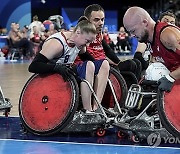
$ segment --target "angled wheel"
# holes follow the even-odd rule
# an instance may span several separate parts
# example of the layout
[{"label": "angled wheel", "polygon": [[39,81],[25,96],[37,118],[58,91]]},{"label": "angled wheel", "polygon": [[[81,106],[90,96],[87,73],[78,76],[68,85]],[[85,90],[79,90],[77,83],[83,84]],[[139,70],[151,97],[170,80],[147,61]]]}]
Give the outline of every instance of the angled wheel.
[{"label": "angled wheel", "polygon": [[37,135],[45,136],[54,134],[58,132],[64,128],[71,121],[76,110],[78,105],[79,91],[76,80],[73,76],[70,76],[68,81],[64,83],[62,76],[58,74],[52,74],[42,75],[34,74],[27,82],[24,87],[21,93],[19,101],[19,113],[21,122],[25,129],[30,132]]},{"label": "angled wheel", "polygon": [[171,92],[167,93],[167,92],[158,91],[157,107],[161,121],[164,126],[173,136],[178,137],[180,136],[180,80],[176,80],[174,84],[172,89]]}]

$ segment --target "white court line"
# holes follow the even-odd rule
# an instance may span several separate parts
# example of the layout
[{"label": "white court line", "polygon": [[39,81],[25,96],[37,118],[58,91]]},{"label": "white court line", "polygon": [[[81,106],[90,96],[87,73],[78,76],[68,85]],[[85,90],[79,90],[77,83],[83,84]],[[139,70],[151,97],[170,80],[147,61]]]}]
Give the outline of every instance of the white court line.
[{"label": "white court line", "polygon": [[30,140],[25,140],[9,139],[0,139],[0,141],[8,141],[23,142],[27,142],[42,143],[50,143],[65,144],[70,144],[85,145],[89,145],[104,146],[108,146],[123,147],[128,147],[135,148],[133,147],[139,148],[143,148],[158,149],[171,149],[180,150],[180,148],[176,147],[159,147],[147,146],[143,146],[137,145],[139,146],[135,145],[125,145],[109,144],[104,144],[88,143],[84,143],[68,142],[64,142],[50,141],[46,141]]},{"label": "white court line", "polygon": [[[130,147],[145,148],[154,148],[159,149],[157,148],[162,149],[175,149],[177,150],[178,149],[179,151],[180,147],[163,147],[157,146],[159,147],[149,146],[133,145],[124,145],[110,144],[106,144],[90,143],[85,143],[69,142],[64,142],[50,141],[46,141],[30,140],[26,140],[10,139],[0,139],[0,141],[3,140],[1,141],[5,140],[3,141],[7,140],[11,141],[24,142],[32,142],[47,143],[51,143],[66,144],[77,144],[84,145],[82,144],[87,145],[93,145],[102,146],[100,145],[105,146],[113,146],[126,147]],[[18,116],[7,116],[10,117],[20,117]]]}]

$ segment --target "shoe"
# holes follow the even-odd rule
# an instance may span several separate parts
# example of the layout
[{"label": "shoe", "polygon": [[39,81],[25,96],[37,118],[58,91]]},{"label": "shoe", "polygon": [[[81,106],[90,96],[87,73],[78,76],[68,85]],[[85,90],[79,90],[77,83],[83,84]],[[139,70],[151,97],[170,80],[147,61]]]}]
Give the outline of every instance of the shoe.
[{"label": "shoe", "polygon": [[99,112],[91,111],[83,109],[81,110],[84,115],[94,115],[101,114]]},{"label": "shoe", "polygon": [[97,108],[94,112],[99,114],[103,114],[100,108]]},{"label": "shoe", "polygon": [[85,112],[86,114],[91,113],[93,113],[93,111],[86,110]]}]

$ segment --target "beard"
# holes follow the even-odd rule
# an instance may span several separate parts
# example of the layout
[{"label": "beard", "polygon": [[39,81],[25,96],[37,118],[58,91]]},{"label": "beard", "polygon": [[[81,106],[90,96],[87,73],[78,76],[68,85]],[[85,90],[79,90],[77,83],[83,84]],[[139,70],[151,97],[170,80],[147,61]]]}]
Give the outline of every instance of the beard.
[{"label": "beard", "polygon": [[145,34],[141,37],[139,41],[140,43],[147,42],[149,37],[149,34],[147,30],[145,30],[144,33]]},{"label": "beard", "polygon": [[102,27],[97,27],[96,30],[97,33],[101,33],[102,31]]}]

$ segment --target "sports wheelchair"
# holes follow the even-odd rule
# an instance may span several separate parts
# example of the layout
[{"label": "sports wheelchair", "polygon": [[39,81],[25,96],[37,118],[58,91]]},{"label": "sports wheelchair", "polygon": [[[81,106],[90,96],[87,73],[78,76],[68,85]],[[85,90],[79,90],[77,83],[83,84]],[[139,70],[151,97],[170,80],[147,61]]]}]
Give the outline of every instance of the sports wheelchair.
[{"label": "sports wheelchair", "polygon": [[119,72],[115,69],[111,67],[110,74],[104,97],[101,105],[97,98],[95,93],[89,83],[85,80],[81,81],[87,83],[99,107],[102,114],[86,115],[82,112],[78,110],[79,103],[80,97],[79,93],[79,89],[77,81],[73,75],[69,76],[69,78],[67,82],[64,81],[61,75],[57,74],[48,74],[44,75],[36,74],[32,75],[25,85],[21,93],[19,101],[19,114],[22,125],[25,131],[32,133],[36,135],[45,136],[52,135],[56,134],[60,132],[95,132],[99,136],[104,136],[107,128],[109,127],[111,122],[113,113],[106,108],[108,107],[115,108],[118,113],[122,115],[121,106],[126,99],[127,93],[127,86],[125,81]]},{"label": "sports wheelchair", "polygon": [[117,134],[119,138],[127,136],[133,141],[138,142],[145,139],[152,133],[158,133],[162,137],[180,137],[180,112],[179,114],[180,106],[180,80],[177,80],[174,84],[172,89],[170,93],[164,92],[158,90],[158,85],[156,81],[144,80],[139,84],[132,84],[129,90],[128,89],[128,94],[125,102],[123,111],[124,111],[123,115],[117,116],[114,121],[113,125],[118,128]]},{"label": "sports wheelchair", "polygon": [[10,111],[12,107],[12,106],[9,99],[4,97],[4,95],[0,86],[0,111],[4,112],[4,114],[7,118],[8,116]]}]

